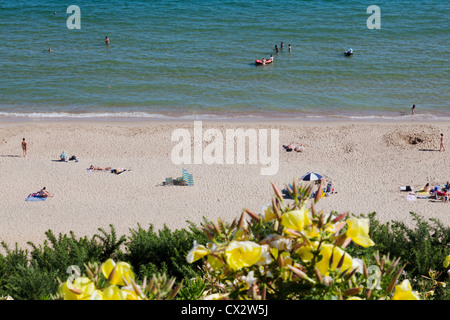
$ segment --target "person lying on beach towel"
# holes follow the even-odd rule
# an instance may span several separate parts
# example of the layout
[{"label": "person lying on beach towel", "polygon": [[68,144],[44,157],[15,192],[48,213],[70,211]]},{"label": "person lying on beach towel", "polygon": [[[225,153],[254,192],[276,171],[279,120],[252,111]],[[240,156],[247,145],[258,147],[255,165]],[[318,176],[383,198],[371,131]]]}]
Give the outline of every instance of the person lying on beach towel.
[{"label": "person lying on beach towel", "polygon": [[106,167],[104,168],[91,165],[88,169],[89,172],[94,171],[108,171],[115,174],[120,174],[126,171],[130,171],[130,169],[122,169],[124,168],[116,169],[112,169],[112,167]]},{"label": "person lying on beach towel", "polygon": [[88,169],[88,170],[95,171],[109,171],[113,168],[111,167],[106,167],[104,168],[96,166],[91,165]]},{"label": "person lying on beach towel", "polygon": [[292,142],[288,145],[283,145],[284,149],[289,152],[293,150],[298,152],[302,152],[306,147],[305,145],[301,144],[295,144]]},{"label": "person lying on beach towel", "polygon": [[39,192],[33,193],[29,195],[28,196],[26,200],[29,201],[44,200],[49,197],[53,197],[46,189],[46,187],[43,187]]},{"label": "person lying on beach towel", "polygon": [[111,173],[118,174],[120,174],[126,171],[130,171],[130,169],[126,169],[120,168],[122,169],[115,169],[111,170]]}]

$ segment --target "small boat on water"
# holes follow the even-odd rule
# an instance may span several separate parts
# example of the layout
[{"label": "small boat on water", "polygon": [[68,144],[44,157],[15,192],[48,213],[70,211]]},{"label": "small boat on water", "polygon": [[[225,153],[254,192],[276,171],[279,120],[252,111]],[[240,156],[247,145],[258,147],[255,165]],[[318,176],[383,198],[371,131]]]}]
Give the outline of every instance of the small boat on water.
[{"label": "small boat on water", "polygon": [[273,60],[269,59],[265,61],[265,64],[262,60],[258,59],[256,60],[255,61],[255,65],[260,65],[269,64],[273,62]]},{"label": "small boat on water", "polygon": [[345,56],[351,56],[353,53],[353,49],[350,48],[350,49],[344,52]]}]

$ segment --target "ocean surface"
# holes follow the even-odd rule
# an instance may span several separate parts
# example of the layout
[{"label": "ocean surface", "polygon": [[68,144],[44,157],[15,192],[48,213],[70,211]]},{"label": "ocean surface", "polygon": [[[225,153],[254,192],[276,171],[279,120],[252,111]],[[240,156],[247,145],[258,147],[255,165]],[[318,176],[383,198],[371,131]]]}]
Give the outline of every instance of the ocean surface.
[{"label": "ocean surface", "polygon": [[[416,118],[427,120],[450,120],[450,81],[449,77],[450,39],[449,0],[387,1],[365,1],[235,0],[114,0],[110,1],[88,0],[66,1],[0,0],[0,119],[40,119],[59,118],[82,119],[104,118],[149,119],[250,119],[272,118],[306,119],[411,119],[411,105],[416,104]],[[381,12],[381,29],[368,29],[367,22],[372,13],[366,13],[369,5],[377,5]],[[71,4],[80,7],[80,29],[68,29],[67,21],[73,14],[65,12]],[[272,53],[275,62],[265,66],[255,66],[255,59],[268,58]],[[343,52],[351,47],[354,51],[353,56],[345,57]],[[283,41],[285,47],[276,54],[275,46],[281,47]],[[105,45],[105,36],[110,38],[110,45]]]}]

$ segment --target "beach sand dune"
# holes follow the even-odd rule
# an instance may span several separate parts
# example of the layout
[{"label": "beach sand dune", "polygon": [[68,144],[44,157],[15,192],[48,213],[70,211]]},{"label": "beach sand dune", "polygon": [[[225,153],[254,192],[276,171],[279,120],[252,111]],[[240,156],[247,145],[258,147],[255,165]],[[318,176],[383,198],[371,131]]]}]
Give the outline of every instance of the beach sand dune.
[{"label": "beach sand dune", "polygon": [[[450,178],[450,162],[448,152],[439,152],[439,133],[450,138],[450,126],[446,123],[373,123],[237,122],[231,123],[203,122],[203,129],[213,128],[223,132],[227,129],[278,129],[280,134],[279,147],[279,169],[276,175],[266,176],[260,174],[261,164],[203,164],[175,165],[171,159],[171,152],[177,142],[171,141],[172,132],[180,127],[193,131],[193,122],[6,122],[0,123],[0,240],[12,246],[17,242],[22,248],[29,241],[40,245],[45,239],[45,232],[50,229],[56,234],[74,232],[77,237],[95,235],[100,227],[108,230],[111,223],[119,234],[129,235],[129,229],[136,229],[139,223],[145,230],[151,223],[157,230],[165,225],[172,229],[186,228],[188,220],[199,224],[205,218],[212,220],[219,218],[229,221],[238,217],[245,207],[259,213],[262,206],[270,202],[273,192],[269,182],[273,182],[281,189],[310,170],[330,177],[337,193],[323,199],[318,203],[319,210],[368,214],[376,210],[378,219],[383,222],[397,220],[413,226],[413,221],[409,213],[414,212],[426,218],[435,218],[450,227],[450,204],[426,199],[407,201],[405,192],[400,192],[400,187],[410,185],[417,191],[427,183],[443,186]],[[194,186],[160,186],[166,177],[181,177],[183,167],[194,175]],[[44,202],[26,202],[25,197],[45,186],[54,196]],[[89,165],[131,169],[119,175],[108,172],[87,172]],[[284,151],[282,145],[290,142],[302,143],[308,147],[301,153]],[[76,155],[78,162],[58,162],[59,156],[64,149],[69,156]],[[20,144],[24,137],[28,143],[28,156],[23,158]]]}]

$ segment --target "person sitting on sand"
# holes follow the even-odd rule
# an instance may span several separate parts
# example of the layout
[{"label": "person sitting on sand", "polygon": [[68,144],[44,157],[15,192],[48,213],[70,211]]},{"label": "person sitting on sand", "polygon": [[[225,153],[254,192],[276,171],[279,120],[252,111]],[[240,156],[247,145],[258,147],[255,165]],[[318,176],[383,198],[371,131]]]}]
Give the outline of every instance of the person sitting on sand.
[{"label": "person sitting on sand", "polygon": [[60,160],[62,161],[66,161],[66,162],[68,161],[68,157],[66,153],[65,152],[64,150],[60,156]]},{"label": "person sitting on sand", "polygon": [[52,197],[54,196],[50,194],[46,189],[46,187],[43,187],[38,193],[40,198],[41,197]]}]

